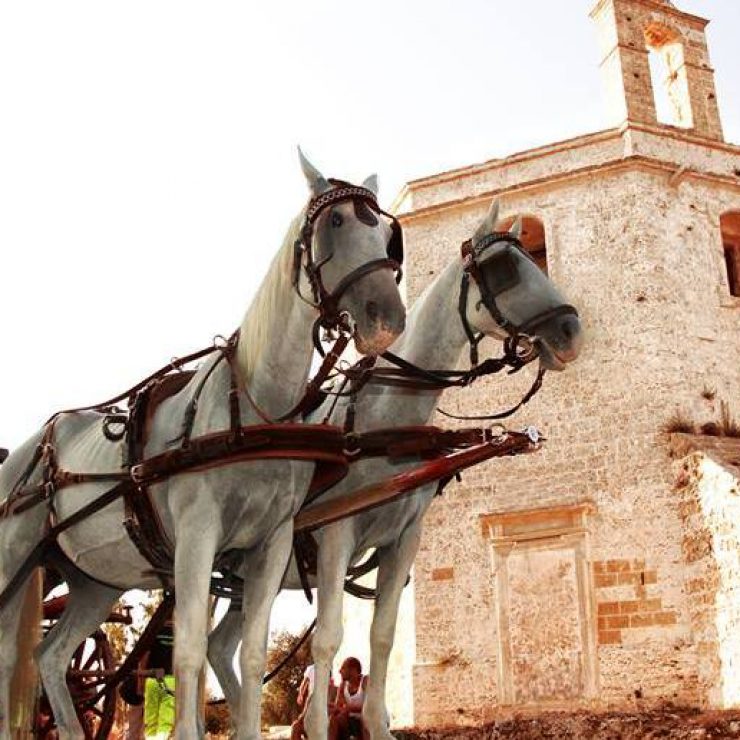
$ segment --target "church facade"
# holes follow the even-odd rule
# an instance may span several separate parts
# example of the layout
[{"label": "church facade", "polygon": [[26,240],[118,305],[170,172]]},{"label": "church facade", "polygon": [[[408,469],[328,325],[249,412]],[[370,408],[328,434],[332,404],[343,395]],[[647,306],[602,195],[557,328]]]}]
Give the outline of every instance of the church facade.
[{"label": "church facade", "polygon": [[[411,303],[472,233],[494,196],[501,199],[503,218],[524,217],[523,243],[580,311],[587,339],[581,357],[562,374],[549,373],[540,394],[514,417],[513,426],[537,425],[548,439],[536,455],[493,461],[472,470],[435,501],[429,513],[413,579],[404,596],[389,680],[394,725],[475,723],[510,709],[629,707],[666,701],[713,707],[740,706],[740,440],[716,434],[732,432],[732,415],[740,410],[740,147],[724,142],[705,34],[706,21],[682,11],[666,0],[599,0],[591,12],[600,42],[603,78],[609,99],[613,128],[408,183],[394,206],[406,234],[408,299]],[[514,376],[489,378],[470,389],[445,394],[444,407],[456,413],[480,413],[513,405],[531,384],[535,367]],[[371,609],[348,598],[345,645],[356,647],[366,637]],[[650,64],[665,70],[664,111]]]}]

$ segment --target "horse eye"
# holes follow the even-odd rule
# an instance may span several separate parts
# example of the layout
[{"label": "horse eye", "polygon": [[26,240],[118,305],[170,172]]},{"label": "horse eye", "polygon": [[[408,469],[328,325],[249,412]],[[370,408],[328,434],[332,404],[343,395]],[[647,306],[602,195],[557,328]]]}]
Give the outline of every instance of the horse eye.
[{"label": "horse eye", "polygon": [[333,212],[331,218],[331,223],[332,227],[336,228],[340,227],[343,223],[342,215],[336,212]]}]

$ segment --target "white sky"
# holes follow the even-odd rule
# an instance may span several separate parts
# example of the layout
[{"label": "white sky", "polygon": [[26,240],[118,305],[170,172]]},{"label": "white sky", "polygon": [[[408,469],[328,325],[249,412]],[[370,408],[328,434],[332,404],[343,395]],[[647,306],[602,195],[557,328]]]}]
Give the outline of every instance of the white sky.
[{"label": "white sky", "polygon": [[[588,15],[593,0],[377,0],[371,4],[324,0],[262,3],[155,0],[26,1],[0,3],[0,446],[15,447],[57,409],[99,401],[129,386],[176,355],[192,351],[236,327],[289,222],[307,195],[294,148],[299,143],[325,175],[357,180],[378,171],[385,205],[407,180],[610,126],[602,105],[595,29]],[[735,0],[676,0],[680,8],[712,19],[708,33],[726,139],[740,143],[740,3]]]}]

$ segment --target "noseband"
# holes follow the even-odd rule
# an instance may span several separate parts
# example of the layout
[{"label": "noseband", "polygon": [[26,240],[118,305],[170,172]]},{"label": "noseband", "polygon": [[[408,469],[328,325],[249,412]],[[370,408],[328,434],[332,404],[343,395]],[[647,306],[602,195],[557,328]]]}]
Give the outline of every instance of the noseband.
[{"label": "noseband", "polygon": [[[402,276],[403,248],[401,226],[395,217],[379,208],[375,194],[371,190],[334,179],[329,182],[335,187],[312,198],[307,207],[305,218],[300,234],[294,245],[294,258],[292,276],[293,285],[300,297],[319,311],[319,317],[314,326],[314,342],[319,349],[318,329],[352,333],[348,316],[339,310],[339,301],[346,291],[364,276],[381,269],[392,269],[396,274],[396,283],[400,282]],[[347,274],[331,292],[326,289],[321,274],[322,267],[332,258],[333,253],[318,262],[314,259],[312,243],[315,224],[323,211],[339,203],[353,201],[355,208],[355,213],[362,222],[369,225],[377,225],[377,219],[373,214],[381,214],[391,219],[392,235],[387,248],[387,257],[369,261]],[[302,264],[305,270],[312,293],[312,300],[305,298],[300,290],[299,279]]]},{"label": "noseband", "polygon": [[[505,317],[497,305],[496,297],[522,281],[510,248],[517,250],[529,260],[533,261],[518,239],[507,232],[492,232],[474,245],[471,239],[466,241],[461,246],[463,270],[459,302],[459,310],[464,330],[469,340],[471,364],[475,367],[479,362],[478,345],[485,335],[474,332],[467,318],[467,302],[471,277],[475,281],[481,295],[481,302],[494,320],[509,335],[504,342],[505,357],[515,370],[533,358],[531,339],[536,329],[554,317],[565,315],[579,315],[572,305],[564,304],[541,312],[517,325]],[[481,268],[481,258],[485,250],[497,243],[503,243],[507,246],[500,254],[493,257],[497,262],[496,278],[493,285],[485,280]]]}]

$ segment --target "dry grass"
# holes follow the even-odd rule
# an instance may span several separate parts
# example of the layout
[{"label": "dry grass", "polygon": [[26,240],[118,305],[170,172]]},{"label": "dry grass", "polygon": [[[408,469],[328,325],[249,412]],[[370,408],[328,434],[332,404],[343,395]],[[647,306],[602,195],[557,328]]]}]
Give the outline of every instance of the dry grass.
[{"label": "dry grass", "polygon": [[716,397],[716,389],[710,388],[709,386],[705,386],[701,392],[701,397],[708,401],[713,401]]},{"label": "dry grass", "polygon": [[722,435],[736,438],[740,437],[740,423],[731,415],[728,401],[720,401],[720,426]]},{"label": "dry grass", "polygon": [[661,430],[666,433],[696,433],[695,425],[683,411],[676,410],[673,414],[664,424]]}]

